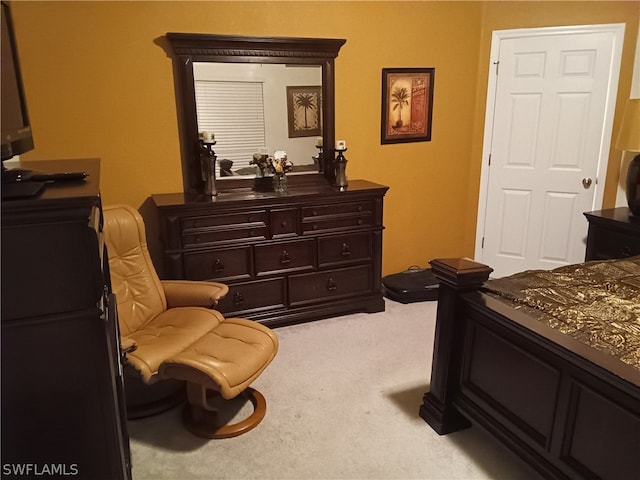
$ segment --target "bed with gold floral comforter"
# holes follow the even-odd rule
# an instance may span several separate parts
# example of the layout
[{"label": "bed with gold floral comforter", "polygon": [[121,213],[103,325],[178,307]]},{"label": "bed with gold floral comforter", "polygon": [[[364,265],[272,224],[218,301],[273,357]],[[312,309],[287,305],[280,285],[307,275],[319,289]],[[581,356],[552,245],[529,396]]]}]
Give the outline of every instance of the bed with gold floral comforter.
[{"label": "bed with gold floral comforter", "polygon": [[595,261],[562,267],[549,271],[531,270],[486,282],[482,290],[522,311],[553,328],[583,343],[617,358],[640,371],[640,256],[619,260]]},{"label": "bed with gold floral comforter", "polygon": [[640,263],[640,257],[623,260],[590,262],[549,271],[528,271],[505,278],[486,281],[490,267],[465,259],[437,259],[430,262],[440,285],[430,389],[423,398],[419,414],[439,434],[447,434],[470,426],[479,426],[539,472],[544,478],[617,480],[637,477],[640,470]]}]

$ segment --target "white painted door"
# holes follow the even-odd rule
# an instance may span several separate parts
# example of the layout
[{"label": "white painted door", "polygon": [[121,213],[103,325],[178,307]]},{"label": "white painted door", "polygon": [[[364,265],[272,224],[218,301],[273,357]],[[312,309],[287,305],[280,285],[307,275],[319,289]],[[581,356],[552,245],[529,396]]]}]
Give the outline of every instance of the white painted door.
[{"label": "white painted door", "polygon": [[481,187],[476,258],[494,268],[494,276],[499,277],[527,269],[552,268],[584,260],[587,225],[583,212],[593,210],[602,203],[602,191],[608,158],[624,25],[535,29],[511,31],[494,39],[492,50],[492,68],[487,106],[483,172]]}]

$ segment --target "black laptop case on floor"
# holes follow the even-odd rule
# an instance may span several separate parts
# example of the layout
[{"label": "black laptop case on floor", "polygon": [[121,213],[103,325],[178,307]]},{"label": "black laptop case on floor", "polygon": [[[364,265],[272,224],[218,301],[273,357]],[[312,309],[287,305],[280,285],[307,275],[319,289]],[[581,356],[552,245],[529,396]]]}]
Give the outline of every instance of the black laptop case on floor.
[{"label": "black laptop case on floor", "polygon": [[384,296],[392,300],[402,303],[407,303],[438,300],[438,289],[439,285],[437,280],[430,268],[409,267],[409,269],[399,273],[388,275],[382,278],[383,292]]}]

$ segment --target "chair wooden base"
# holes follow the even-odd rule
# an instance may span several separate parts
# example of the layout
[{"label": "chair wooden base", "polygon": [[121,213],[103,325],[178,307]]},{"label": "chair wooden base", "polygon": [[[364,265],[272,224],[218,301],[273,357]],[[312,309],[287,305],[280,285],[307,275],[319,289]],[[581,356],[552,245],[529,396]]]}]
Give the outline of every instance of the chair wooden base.
[{"label": "chair wooden base", "polygon": [[206,409],[201,406],[188,403],[183,410],[183,422],[187,430],[193,434],[200,437],[212,439],[218,439],[235,437],[245,433],[253,429],[264,419],[266,412],[266,401],[263,395],[255,389],[249,387],[242,392],[238,397],[246,398],[252,402],[254,411],[250,416],[235,424],[219,424],[221,415],[219,411],[215,410]]}]

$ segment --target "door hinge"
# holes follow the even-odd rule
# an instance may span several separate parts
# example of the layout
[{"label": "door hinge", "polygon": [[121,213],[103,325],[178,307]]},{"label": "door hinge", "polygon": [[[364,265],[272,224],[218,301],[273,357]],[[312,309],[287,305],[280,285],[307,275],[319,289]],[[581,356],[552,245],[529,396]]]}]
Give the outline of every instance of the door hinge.
[{"label": "door hinge", "polygon": [[488,166],[492,165],[491,164],[491,154],[489,154],[488,159]]},{"label": "door hinge", "polygon": [[484,247],[484,243],[485,239],[483,236],[481,242],[481,246],[482,250]]},{"label": "door hinge", "polygon": [[496,66],[496,72],[495,70],[496,75],[498,75],[499,67],[499,63],[500,63],[499,61],[496,61],[492,63]]}]

